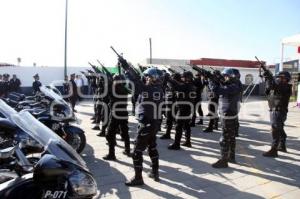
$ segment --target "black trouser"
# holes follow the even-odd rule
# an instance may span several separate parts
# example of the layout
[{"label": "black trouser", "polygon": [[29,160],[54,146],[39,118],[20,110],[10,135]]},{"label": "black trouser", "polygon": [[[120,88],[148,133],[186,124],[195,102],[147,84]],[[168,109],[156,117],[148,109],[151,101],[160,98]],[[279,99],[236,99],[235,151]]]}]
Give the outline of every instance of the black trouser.
[{"label": "black trouser", "polygon": [[180,143],[182,135],[183,130],[185,130],[185,135],[187,143],[188,142],[190,142],[191,133],[191,129],[190,125],[191,119],[190,112],[185,112],[179,111],[176,116],[176,124],[175,129],[176,131],[174,144],[178,146],[180,145]]},{"label": "black trouser", "polygon": [[116,135],[120,129],[121,131],[121,137],[123,138],[125,145],[125,150],[130,150],[130,141],[128,131],[128,118],[126,119],[118,119],[110,115],[110,120],[108,126],[108,130],[106,136],[106,140],[108,141],[109,149],[109,153],[111,154],[113,153],[114,155],[114,148],[116,144]]},{"label": "black trouser", "polygon": [[70,97],[70,101],[72,108],[72,110],[74,110],[77,100],[78,99],[76,95],[75,97],[74,95]]},{"label": "black trouser", "polygon": [[101,108],[100,121],[102,122],[101,133],[105,133],[106,130],[108,126],[110,117],[110,107],[105,105],[105,104],[102,105],[106,106]]},{"label": "black trouser", "polygon": [[166,134],[169,135],[170,135],[173,125],[173,124],[175,121],[175,119],[172,112],[172,106],[168,106],[168,109],[170,110],[166,111]]},{"label": "black trouser", "polygon": [[208,105],[209,115],[208,113],[209,119],[208,129],[209,128],[213,128],[213,127],[218,125],[219,118],[218,117],[218,98],[213,98],[209,99]]},{"label": "black trouser", "polygon": [[238,119],[236,118],[222,118],[221,122],[222,124],[222,134],[220,139],[221,153],[222,158],[228,160],[229,156],[235,154],[236,140],[237,129],[238,123]]},{"label": "black trouser", "polygon": [[286,121],[287,113],[288,112],[282,111],[271,111],[270,113],[270,117],[272,129],[272,136],[273,140],[272,145],[275,149],[276,148],[278,147],[279,143],[285,144],[287,136],[284,130],[284,122]]},{"label": "black trouser", "polygon": [[102,106],[103,106],[101,102],[99,101],[98,100],[95,104],[95,123],[98,124],[100,123],[102,114]]},{"label": "black trouser", "polygon": [[159,166],[159,156],[158,152],[156,148],[157,144],[156,143],[156,136],[159,123],[157,120],[154,120],[150,121],[145,124],[139,123],[138,128],[138,134],[135,141],[135,145],[133,153],[133,162],[136,175],[141,175],[141,174],[143,167],[142,165],[143,161],[143,152],[147,147],[148,149],[148,153],[152,163],[152,169],[157,171]]},{"label": "black trouser", "polygon": [[196,110],[198,114],[199,114],[200,118],[200,120],[203,120],[203,112],[201,104],[201,99],[198,99],[194,105],[195,106],[193,115],[192,119],[191,124],[194,124],[196,120]]}]

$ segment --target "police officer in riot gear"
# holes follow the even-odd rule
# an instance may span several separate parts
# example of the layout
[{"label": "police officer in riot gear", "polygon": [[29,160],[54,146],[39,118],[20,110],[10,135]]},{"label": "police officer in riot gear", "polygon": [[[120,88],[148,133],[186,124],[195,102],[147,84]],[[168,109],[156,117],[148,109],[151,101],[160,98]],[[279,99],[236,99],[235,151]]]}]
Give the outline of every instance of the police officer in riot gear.
[{"label": "police officer in riot gear", "polygon": [[176,98],[177,98],[176,104],[177,112],[175,117],[176,121],[176,125],[175,129],[176,129],[175,139],[173,144],[169,145],[168,149],[173,150],[179,150],[180,148],[180,144],[183,130],[185,130],[185,134],[186,140],[184,144],[182,144],[182,146],[191,147],[191,143],[190,139],[191,135],[191,130],[190,123],[192,118],[194,105],[194,101],[196,97],[196,90],[194,85],[192,81],[193,79],[193,74],[189,71],[185,71],[182,75],[182,82],[178,82],[178,81],[172,79],[168,79],[168,82],[170,82],[175,90],[176,90],[177,94]]},{"label": "police officer in riot gear", "polygon": [[103,158],[106,160],[116,160],[115,153],[116,138],[116,134],[117,134],[120,128],[121,132],[121,136],[124,141],[125,145],[125,149],[123,153],[130,157],[130,139],[128,133],[128,113],[127,109],[128,91],[125,87],[125,80],[124,76],[120,75],[114,75],[113,80],[112,90],[110,94],[110,99],[109,104],[111,112],[110,112],[108,128],[106,136],[108,143],[109,149],[109,153]]},{"label": "police officer in riot gear", "polygon": [[145,83],[139,79],[139,75],[131,68],[125,60],[119,58],[119,62],[120,61],[124,70],[127,71],[129,77],[135,84],[135,90],[138,90],[140,92],[138,96],[137,103],[136,111],[135,115],[138,121],[138,134],[136,138],[133,153],[133,163],[135,172],[135,176],[130,180],[125,183],[128,186],[136,186],[144,184],[142,176],[143,151],[148,147],[148,153],[151,159],[152,165],[152,172],[148,175],[156,181],[159,181],[159,175],[158,171],[159,167],[159,156],[158,152],[156,148],[156,136],[160,124],[159,120],[161,116],[161,113],[159,109],[161,103],[163,99],[163,91],[161,85],[161,71],[155,68],[150,68],[144,71],[143,73],[145,77]]},{"label": "police officer in riot gear", "polygon": [[[205,84],[207,85],[208,85],[208,98],[209,99],[208,106],[209,113],[208,114],[209,118],[209,122],[208,127],[202,132],[206,133],[210,133],[213,132],[214,128],[216,131],[218,128],[218,120],[219,122],[218,113],[218,109],[219,97],[218,93],[214,92],[212,88],[211,89],[209,85],[208,84],[208,82],[207,78]],[[213,72],[215,73],[215,74],[220,72],[217,70]],[[214,83],[219,84],[219,82],[216,82]],[[217,75],[219,75],[218,73]]]},{"label": "police officer in riot gear", "polygon": [[197,111],[200,117],[200,118],[197,124],[199,125],[203,125],[203,112],[201,104],[202,98],[202,94],[205,84],[203,83],[202,76],[200,73],[198,73],[194,76],[196,76],[193,82],[196,88],[196,95],[195,104],[194,102],[195,107],[193,117],[191,123],[191,127],[195,126],[196,118],[196,111]]},{"label": "police officer in riot gear", "polygon": [[[166,99],[166,113],[165,111],[166,119],[166,133],[161,136],[160,139],[171,139],[171,132],[173,125],[174,123],[175,125],[175,118],[173,113],[175,113],[176,113],[176,110],[173,112],[172,111],[173,104],[176,102],[176,92],[172,85],[168,85],[166,89],[165,97]],[[181,82],[181,77],[180,73],[174,73],[171,78],[175,80],[176,81]]]},{"label": "police officer in riot gear", "polygon": [[263,154],[263,156],[270,157],[278,157],[278,151],[287,152],[286,147],[286,140],[287,136],[284,130],[284,123],[287,117],[288,107],[289,101],[292,91],[291,86],[288,82],[291,80],[291,76],[289,72],[285,71],[280,71],[276,76],[275,80],[272,75],[269,71],[265,71],[264,75],[266,82],[266,94],[268,98],[268,102],[270,110],[270,115],[272,136],[273,140],[272,144],[271,149]]},{"label": "police officer in riot gear", "polygon": [[219,108],[222,126],[222,135],[220,139],[221,157],[216,163],[212,164],[212,167],[217,168],[224,168],[228,167],[228,162],[235,163],[235,150],[236,142],[235,138],[237,134],[238,116],[239,111],[240,95],[242,91],[242,85],[239,79],[240,78],[240,74],[238,70],[230,68],[227,68],[222,71],[222,75],[225,79],[220,82],[217,82],[211,79],[209,83],[212,91],[218,94],[220,98],[220,104]]}]

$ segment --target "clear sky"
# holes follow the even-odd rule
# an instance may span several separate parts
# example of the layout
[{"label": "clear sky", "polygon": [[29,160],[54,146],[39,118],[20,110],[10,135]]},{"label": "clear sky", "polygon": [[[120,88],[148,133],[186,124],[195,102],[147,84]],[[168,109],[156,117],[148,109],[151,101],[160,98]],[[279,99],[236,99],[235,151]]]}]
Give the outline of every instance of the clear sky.
[{"label": "clear sky", "polygon": [[[280,41],[284,37],[300,33],[300,0],[294,0],[69,0],[68,53],[68,65],[75,66],[86,66],[88,61],[96,63],[95,59],[99,59],[107,65],[112,65],[116,64],[116,57],[109,48],[112,44],[117,50],[124,53],[125,58],[134,63],[140,62],[149,56],[149,36],[153,40],[153,57],[160,58],[195,59],[203,57],[237,59],[253,59],[255,55],[271,63],[278,62],[280,58]],[[0,0],[0,62],[17,63],[17,56],[22,59],[21,65],[32,65],[35,61],[38,66],[64,66],[64,26],[65,0]],[[288,49],[287,57],[296,55],[296,48]]]}]

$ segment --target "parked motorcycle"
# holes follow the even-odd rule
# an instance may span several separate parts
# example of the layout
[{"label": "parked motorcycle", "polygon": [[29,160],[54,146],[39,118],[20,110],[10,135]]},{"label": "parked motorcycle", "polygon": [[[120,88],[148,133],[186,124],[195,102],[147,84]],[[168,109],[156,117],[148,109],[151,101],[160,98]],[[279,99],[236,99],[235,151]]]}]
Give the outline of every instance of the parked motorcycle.
[{"label": "parked motorcycle", "polygon": [[5,102],[16,109],[18,111],[23,110],[27,110],[35,117],[44,124],[55,132],[70,144],[78,153],[82,152],[86,144],[86,138],[83,130],[80,128],[70,124],[72,122],[77,122],[78,120],[75,116],[71,108],[67,102],[61,97],[57,91],[50,87],[43,86],[39,87],[41,92],[32,99],[23,101],[14,102],[10,99],[5,99]]},{"label": "parked motorcycle", "polygon": [[0,112],[5,116],[7,121],[10,123],[7,129],[9,132],[3,134],[16,134],[20,131],[25,132],[28,136],[36,141],[39,145],[43,147],[43,152],[41,153],[41,157],[34,166],[27,160],[21,150],[19,150],[19,144],[5,150],[7,151],[0,150],[0,160],[13,157],[17,159],[13,168],[17,175],[3,180],[0,185],[0,198],[11,199],[38,199],[36,198],[54,199],[79,198],[77,199],[90,198],[96,195],[97,190],[97,186],[95,181],[82,158],[77,154],[75,150],[62,139],[47,127],[36,119],[27,111],[22,111],[18,113],[11,113],[13,112],[7,104],[0,100]]}]

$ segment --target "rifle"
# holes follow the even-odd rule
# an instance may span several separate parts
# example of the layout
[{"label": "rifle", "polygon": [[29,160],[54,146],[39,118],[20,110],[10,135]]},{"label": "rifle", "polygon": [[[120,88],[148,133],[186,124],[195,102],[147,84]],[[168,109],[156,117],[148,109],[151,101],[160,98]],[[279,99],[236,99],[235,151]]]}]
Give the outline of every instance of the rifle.
[{"label": "rifle", "polygon": [[111,80],[113,79],[113,76],[105,66],[98,60],[97,61],[100,65],[101,66],[103,71],[104,71],[110,81]]},{"label": "rifle", "polygon": [[179,68],[183,70],[183,72],[186,72],[186,69],[182,68],[184,67],[178,66]]},{"label": "rifle", "polygon": [[223,76],[222,76],[216,72],[218,70],[213,69],[214,71],[212,74],[211,71],[209,71],[203,68],[201,68],[195,65],[192,65],[191,67],[200,74],[209,79],[210,79],[215,82],[222,83],[224,82]]},{"label": "rifle", "polygon": [[170,68],[167,68],[172,74],[179,73],[174,70]]},{"label": "rifle", "polygon": [[88,61],[89,64],[93,69],[96,73],[102,73],[97,67],[89,62]]},{"label": "rifle", "polygon": [[128,62],[111,46],[111,48],[118,57],[118,62],[119,60],[120,65],[124,70],[129,72],[130,74],[134,76],[134,78],[140,79],[140,77],[139,73],[134,67],[130,66]]},{"label": "rifle", "polygon": [[262,71],[263,69],[265,78],[272,79],[273,77],[273,76],[272,72],[268,69],[266,67],[264,62],[260,61],[257,57],[256,55],[255,58],[260,64],[259,73],[259,77],[263,78],[261,77],[263,77]]}]

